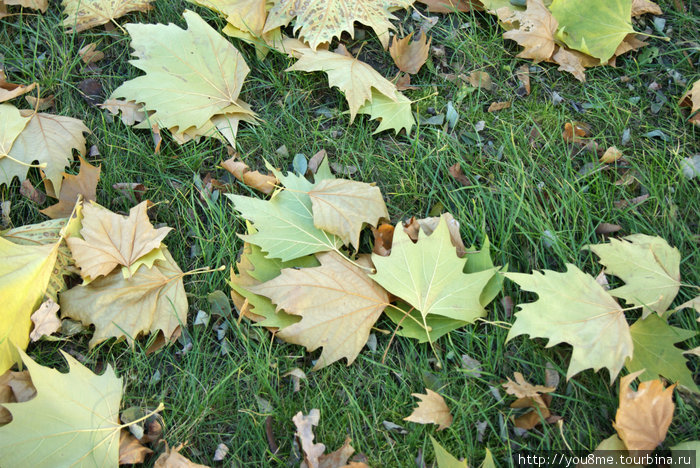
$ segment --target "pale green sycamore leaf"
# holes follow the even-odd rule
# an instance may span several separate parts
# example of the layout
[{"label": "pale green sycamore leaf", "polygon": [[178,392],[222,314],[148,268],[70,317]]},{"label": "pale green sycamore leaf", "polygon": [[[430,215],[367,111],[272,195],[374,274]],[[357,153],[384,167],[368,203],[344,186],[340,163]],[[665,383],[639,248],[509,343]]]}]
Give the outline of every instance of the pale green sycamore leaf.
[{"label": "pale green sycamore leaf", "polygon": [[568,271],[562,273],[548,270],[541,273],[536,271],[531,274],[513,273],[506,273],[505,276],[518,284],[522,290],[537,293],[539,298],[536,302],[519,305],[520,311],[515,314],[516,320],[508,334],[507,341],[522,334],[549,339],[547,348],[565,342],[573,346],[571,361],[567,373],[567,379],[588,368],[592,368],[596,371],[603,367],[609,370],[611,383],[615,380],[627,358],[632,357],[633,343],[629,328],[622,308],[591,276],[584,273],[574,265],[567,264]]},{"label": "pale green sycamore leaf", "polygon": [[364,104],[358,109],[358,113],[369,115],[372,120],[380,119],[380,123],[377,129],[372,133],[375,134],[385,130],[393,129],[397,135],[404,128],[408,135],[415,124],[415,120],[411,110],[411,101],[398,91],[394,100],[373,89],[371,101]]},{"label": "pale green sycamore leaf", "polygon": [[122,379],[117,378],[110,364],[102,375],[96,375],[67,353],[61,351],[69,366],[69,372],[65,374],[53,369],[39,365],[19,350],[37,392],[34,398],[26,402],[2,404],[12,413],[13,421],[0,428],[0,456],[3,466],[42,468],[69,467],[78,468],[117,466],[119,461],[119,435],[122,428],[119,422],[119,411],[122,393]]},{"label": "pale green sycamore leaf", "polygon": [[643,306],[643,318],[653,312],[661,314],[667,310],[678,293],[680,286],[680,252],[675,248],[671,248],[665,240],[659,237],[640,234],[634,234],[620,240],[612,238],[609,243],[586,246],[587,248],[597,254],[600,258],[599,262],[605,266],[605,271],[622,279],[626,284],[609,292],[614,296],[619,297],[636,306]]},{"label": "pale green sycamore leaf", "polygon": [[438,468],[468,468],[467,461],[465,460],[460,461],[446,450],[431,436],[429,436],[435,453],[435,462]]},{"label": "pale green sycamore leaf", "polygon": [[656,315],[652,314],[643,319],[639,319],[630,327],[630,331],[634,345],[634,353],[632,358],[627,360],[626,367],[631,373],[644,370],[639,377],[640,381],[652,380],[662,376],[672,383],[678,383],[699,394],[700,390],[695,383],[691,372],[687,366],[687,362],[683,354],[684,350],[678,348],[673,344],[692,338],[697,332],[668,325],[665,320]]},{"label": "pale green sycamore leaf", "polygon": [[623,41],[627,35],[635,32],[631,23],[631,12],[632,0],[554,0],[549,7],[550,11],[559,24],[559,28],[556,34],[557,38],[571,48],[599,59],[605,64],[614,55],[617,48]]}]

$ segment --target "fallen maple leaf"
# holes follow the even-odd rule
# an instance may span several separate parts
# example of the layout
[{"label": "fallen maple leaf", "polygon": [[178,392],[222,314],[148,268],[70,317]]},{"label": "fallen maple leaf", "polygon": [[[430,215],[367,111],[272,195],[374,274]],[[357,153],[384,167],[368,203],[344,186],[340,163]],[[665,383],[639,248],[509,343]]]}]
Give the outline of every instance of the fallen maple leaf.
[{"label": "fallen maple leaf", "polygon": [[351,123],[362,106],[369,101],[374,101],[374,93],[379,93],[393,102],[398,101],[401,95],[394,84],[383,77],[369,65],[353,57],[348,53],[337,53],[324,50],[315,50],[308,47],[301,49],[294,49],[300,59],[285,71],[321,71],[326,72],[330,87],[337,87],[345,94],[349,107]]},{"label": "fallen maple leaf", "polygon": [[25,350],[29,342],[30,327],[32,323],[30,317],[40,303],[47,289],[56,260],[60,241],[52,244],[33,246],[15,244],[0,236],[0,257],[4,260],[0,264],[0,295],[3,299],[2,310],[2,320],[0,320],[0,375],[9,369],[19,358],[15,347]]},{"label": "fallen maple leaf", "polygon": [[34,325],[34,328],[31,333],[30,336],[31,341],[37,341],[43,336],[47,336],[52,334],[60,328],[61,322],[57,315],[60,306],[50,298],[42,303],[40,307],[32,314],[30,318]]},{"label": "fallen maple leaf", "polygon": [[421,34],[419,39],[411,41],[413,34],[412,33],[401,39],[395,36],[389,49],[390,54],[394,62],[401,71],[411,74],[416,74],[428,58],[432,39],[428,40],[425,33]]},{"label": "fallen maple leaf", "polygon": [[220,165],[244,184],[252,188],[260,191],[266,194],[271,194],[276,188],[278,181],[274,175],[269,175],[263,174],[257,171],[251,171],[248,165],[234,157],[233,157],[221,163]]},{"label": "fallen maple leaf", "polygon": [[[122,391],[122,379],[117,378],[111,366],[100,376],[94,374],[67,353],[61,352],[68,363],[69,372],[64,374],[36,363],[20,350],[23,362],[29,371],[37,393],[35,398],[22,403],[7,403],[3,405],[12,413],[13,421],[0,428],[0,457],[7,466],[55,467],[60,466],[117,466],[119,453],[119,435],[121,428],[118,417]],[[41,423],[37,425],[37,415],[42,415]]]},{"label": "fallen maple leaf", "polygon": [[437,468],[468,468],[466,459],[461,461],[452,455],[446,450],[430,435],[431,442],[435,453],[435,463],[437,464]]},{"label": "fallen maple leaf", "polygon": [[73,149],[77,150],[81,155],[85,155],[86,145],[84,134],[90,132],[81,120],[69,117],[23,110],[19,113],[24,117],[32,117],[26,126],[16,138],[6,158],[0,158],[0,184],[10,182],[16,175],[22,182],[26,177],[29,168],[35,160],[46,166],[42,169],[58,193],[61,187],[63,172],[73,159]]},{"label": "fallen maple leaf", "polygon": [[84,204],[82,227],[80,231],[81,238],[66,239],[76,263],[81,270],[81,276],[88,281],[109,274],[117,265],[122,265],[122,271],[125,277],[131,276],[142,264],[150,267],[157,259],[163,259],[162,251],[155,251],[161,247],[161,241],[173,229],[168,227],[155,229],[148,218],[146,200],[130,210],[128,217],[119,215],[93,202]]},{"label": "fallen maple leaf", "polygon": [[404,128],[407,135],[410,134],[411,130],[416,123],[411,108],[411,101],[401,93],[397,91],[394,98],[389,97],[373,89],[372,94],[371,101],[363,105],[358,109],[358,113],[363,114],[368,114],[372,120],[379,120],[380,124],[373,134],[379,133],[385,130],[393,129],[396,135]]},{"label": "fallen maple leaf", "polygon": [[493,269],[471,274],[463,274],[466,259],[459,259],[451,242],[447,219],[443,216],[434,232],[429,236],[419,236],[416,244],[399,225],[395,228],[391,255],[387,257],[372,255],[377,272],[371,278],[396,296],[406,301],[420,312],[425,326],[425,318],[429,315],[438,315],[465,322],[472,322],[486,313],[479,300],[479,295],[494,273]]},{"label": "fallen maple leaf", "polygon": [[526,381],[521,373],[515,371],[514,375],[516,380],[514,383],[509,377],[507,383],[502,385],[508,394],[516,396],[518,399],[514,402],[510,404],[510,408],[532,408],[531,410],[522,415],[512,418],[515,426],[522,429],[529,430],[540,424],[542,418],[548,418],[551,414],[549,407],[551,400],[551,395],[546,394],[555,391],[555,387],[539,386],[533,385]]},{"label": "fallen maple leaf", "polygon": [[36,390],[33,385],[28,371],[14,372],[9,370],[3,374],[0,374],[0,426],[7,424],[12,420],[12,416],[8,410],[1,405],[7,403],[25,402],[33,398],[36,394]]},{"label": "fallen maple leaf", "polygon": [[697,332],[668,325],[665,320],[654,313],[645,318],[637,320],[629,329],[634,343],[634,354],[626,363],[626,368],[631,372],[641,372],[639,380],[651,380],[663,376],[673,383],[679,384],[699,394],[700,390],[695,383],[691,372],[687,366],[687,361],[684,356],[684,350],[677,348],[674,344],[694,337]]},{"label": "fallen maple leaf", "polygon": [[605,244],[590,245],[585,247],[597,254],[600,258],[599,262],[605,266],[605,273],[617,276],[623,280],[626,284],[610,291],[611,295],[622,298],[628,303],[637,306],[643,307],[643,318],[653,312],[660,314],[666,311],[678,293],[680,286],[680,252],[675,248],[671,248],[665,240],[659,237],[635,234],[619,240],[614,238]]},{"label": "fallen maple leaf", "polygon": [[171,340],[180,325],[187,323],[188,303],[183,284],[183,274],[165,247],[161,247],[164,259],[154,261],[152,268],[142,264],[127,280],[120,271],[115,271],[104,277],[99,278],[86,285],[79,285],[59,295],[62,315],[81,321],[84,325],[95,324],[95,332],[89,344],[91,348],[103,341],[112,337],[120,338],[125,337],[131,344],[140,333],[151,333],[162,330],[166,340]]},{"label": "fallen maple leaf", "polygon": [[[563,273],[546,270],[530,274],[514,273],[505,273],[506,277],[517,283],[522,290],[538,293],[539,301],[520,305],[520,311],[515,314],[516,320],[509,332],[507,342],[520,334],[549,338],[548,347],[564,342],[572,344],[573,352],[567,374],[567,379],[590,367],[597,371],[604,366],[609,370],[611,383],[615,380],[626,359],[632,356],[633,344],[623,310],[593,277],[587,275],[571,264],[567,264],[568,271]],[[567,304],[564,309],[560,304]]]},{"label": "fallen maple leaf", "polygon": [[205,136],[217,136],[232,141],[240,120],[255,122],[255,115],[248,105],[237,98],[249,69],[239,51],[194,12],[186,10],[183,14],[188,26],[186,31],[172,24],[167,25],[127,24],[127,29],[132,38],[131,46],[137,59],[129,62],[147,74],[125,82],[113,92],[110,99],[123,98],[143,104],[142,111],[151,112],[148,122],[142,122],[138,128],[150,128],[155,122],[161,128],[169,129],[178,143]]},{"label": "fallen maple leaf", "polygon": [[555,41],[554,36],[558,28],[559,24],[550,11],[541,0],[527,0],[527,6],[526,11],[522,12],[516,10],[512,12],[512,17],[505,21],[517,22],[520,28],[510,30],[502,34],[504,38],[513,40],[525,48],[516,56],[520,57],[533,59],[535,63],[542,61],[549,60],[554,53],[555,45]]},{"label": "fallen maple leaf", "polygon": [[619,45],[627,35],[634,32],[631,22],[631,0],[553,0],[548,9],[558,22],[559,28],[555,36],[569,47],[599,59],[604,63],[611,59]]},{"label": "fallen maple leaf", "polygon": [[62,3],[66,17],[62,23],[68,33],[83,31],[103,24],[112,23],[118,26],[115,20],[120,17],[128,13],[137,11],[144,12],[153,8],[150,4],[153,0],[63,0]]},{"label": "fallen maple leaf", "polygon": [[179,453],[185,445],[181,444],[180,445],[171,449],[166,444],[166,450],[158,458],[155,462],[154,468],[209,468],[208,466],[194,463]]},{"label": "fallen maple leaf", "polygon": [[130,433],[128,429],[123,429],[120,431],[119,446],[119,465],[142,463],[145,461],[146,456],[152,454],[152,450],[142,445],[137,438]]},{"label": "fallen maple leaf", "polygon": [[411,7],[413,0],[278,0],[269,12],[264,31],[267,32],[279,27],[285,26],[295,19],[294,32],[299,31],[299,34],[315,51],[321,43],[330,43],[334,37],[339,37],[344,32],[348,32],[354,38],[354,25],[355,21],[371,27],[377,35],[384,48],[388,48],[389,40],[389,30],[395,29],[389,20],[395,18],[389,11]]},{"label": "fallen maple leaf", "polygon": [[320,369],[344,357],[348,360],[348,365],[353,362],[368,340],[370,330],[389,301],[386,291],[370,279],[367,273],[370,265],[366,257],[358,259],[356,265],[334,251],[317,256],[322,266],[311,268],[282,270],[279,276],[262,284],[247,288],[254,293],[267,297],[287,313],[301,316],[302,320],[279,331],[277,336],[289,342],[302,345],[311,351],[323,346],[323,351],[313,369]]},{"label": "fallen maple leaf", "polygon": [[[72,212],[76,202],[81,195],[84,202],[94,201],[96,198],[96,187],[100,177],[101,166],[94,166],[79,156],[80,164],[80,169],[77,175],[68,174],[64,172],[62,186],[58,195],[59,202],[45,209],[41,210],[42,213],[54,219],[59,218],[68,218]],[[50,180],[46,179],[45,184],[52,186]]]},{"label": "fallen maple leaf", "polygon": [[696,125],[700,125],[700,80],[697,80],[693,85],[691,89],[682,96],[679,101],[679,106],[684,107],[690,107],[691,109],[688,121]]},{"label": "fallen maple leaf", "polygon": [[556,390],[554,387],[550,387],[538,385],[533,385],[526,381],[520,372],[514,372],[515,382],[508,378],[507,379],[508,381],[503,386],[507,393],[515,396],[518,398],[533,398],[539,396],[544,393],[550,393]]},{"label": "fallen maple leaf", "polygon": [[434,424],[438,425],[438,431],[445,429],[451,426],[453,418],[447,406],[443,397],[430,389],[426,389],[426,394],[421,394],[415,393],[411,395],[421,400],[410,416],[403,419],[406,421],[422,424]]},{"label": "fallen maple leaf", "polygon": [[308,193],[312,203],[313,218],[315,226],[341,238],[344,244],[352,244],[358,251],[360,247],[360,234],[365,223],[375,227],[380,219],[388,219],[389,215],[380,190],[376,185],[344,179],[327,179],[319,182]]},{"label": "fallen maple leaf", "polygon": [[654,450],[665,438],[674,413],[673,392],[675,385],[665,388],[660,380],[642,381],[635,392],[629,385],[638,377],[641,372],[636,372],[623,377],[620,382],[619,405],[613,425],[629,452]]},{"label": "fallen maple leaf", "polygon": [[31,91],[36,87],[36,83],[32,83],[29,85],[24,85],[6,82],[6,76],[3,70],[0,68],[0,103],[14,98],[23,94],[27,93]]},{"label": "fallen maple leaf", "polygon": [[[269,201],[265,201],[243,196],[227,194],[226,196],[233,201],[235,207],[247,219],[253,222],[256,229],[255,233],[239,237],[246,241],[259,246],[271,257],[287,261],[315,253],[339,249],[343,242],[336,236],[317,228],[314,224],[311,198],[308,193],[315,186],[303,177],[293,174],[284,175],[268,166],[287,189],[276,192]],[[316,183],[332,176],[328,168],[327,159],[321,164],[325,169],[316,173]]]}]

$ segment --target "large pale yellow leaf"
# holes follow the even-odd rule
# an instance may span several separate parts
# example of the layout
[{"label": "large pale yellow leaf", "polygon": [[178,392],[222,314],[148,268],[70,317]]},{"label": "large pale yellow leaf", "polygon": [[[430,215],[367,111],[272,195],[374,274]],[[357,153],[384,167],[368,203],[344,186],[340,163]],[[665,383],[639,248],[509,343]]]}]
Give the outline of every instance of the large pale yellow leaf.
[{"label": "large pale yellow leaf", "polygon": [[114,20],[130,12],[143,12],[152,9],[150,3],[155,0],[63,0],[64,13],[67,17],[63,20],[63,25],[68,32],[78,32],[111,22],[117,24]]},{"label": "large pale yellow leaf", "polygon": [[26,126],[30,120],[30,117],[24,117],[17,108],[10,104],[0,104],[0,185],[11,182],[12,177],[3,173],[3,163],[4,159],[9,153],[14,142]]},{"label": "large pale yellow leaf", "polygon": [[85,152],[86,141],[83,133],[90,132],[81,120],[69,117],[42,113],[34,114],[30,111],[20,111],[23,116],[32,118],[15,140],[8,155],[16,161],[5,158],[0,158],[0,184],[11,181],[12,177],[17,176],[21,180],[25,180],[29,166],[35,161],[46,165],[43,169],[47,179],[51,181],[56,192],[60,191],[64,170],[73,160],[72,150],[76,149],[82,156]]},{"label": "large pale yellow leaf", "polygon": [[[146,200],[131,209],[128,217],[117,214],[93,202],[85,204],[83,210],[84,217],[80,233],[82,237],[66,239],[77,265],[81,270],[81,277],[90,280],[108,274],[119,265],[134,271],[142,264],[151,265],[155,259],[163,258],[159,256],[142,258],[159,248],[163,239],[171,229],[167,227],[155,229],[148,218]],[[127,270],[124,276],[129,276]]]},{"label": "large pale yellow leaf", "polygon": [[536,302],[519,305],[520,311],[515,314],[516,320],[509,332],[507,341],[522,334],[549,339],[547,348],[563,342],[569,343],[573,348],[571,360],[567,373],[567,379],[588,368],[597,370],[605,366],[609,371],[612,384],[627,359],[632,356],[633,344],[629,328],[622,309],[616,301],[591,276],[584,273],[572,264],[567,264],[568,271],[563,273],[546,270],[542,273],[536,271],[531,274],[505,273],[506,277],[517,283],[523,290],[537,293],[539,298]]},{"label": "large pale yellow leaf", "polygon": [[411,7],[414,0],[278,0],[270,11],[265,27],[265,32],[281,26],[285,26],[295,19],[294,32],[299,31],[299,35],[315,50],[321,43],[328,43],[335,37],[339,37],[343,32],[347,32],[354,36],[354,21],[372,27],[386,50],[389,43],[389,30],[395,29],[389,20],[396,18],[389,12],[396,9]]},{"label": "large pale yellow leaf", "polygon": [[301,316],[302,320],[281,330],[277,336],[289,342],[305,346],[311,351],[323,346],[322,354],[313,369],[320,369],[344,357],[348,359],[348,365],[353,362],[367,341],[370,330],[389,301],[388,293],[368,277],[369,261],[365,258],[358,260],[358,267],[336,252],[328,252],[317,256],[322,266],[312,268],[294,269],[284,269],[278,277],[259,285],[248,287],[253,293],[269,297],[278,309],[284,309],[287,313]]},{"label": "large pale yellow leaf", "polygon": [[635,392],[630,385],[642,371],[639,371],[621,378],[620,385],[619,405],[616,415],[614,426],[620,438],[630,452],[653,450],[664,440],[672,419],[675,407],[673,400],[673,392],[675,384],[665,388],[661,380],[642,381]]},{"label": "large pale yellow leaf", "polygon": [[286,70],[289,71],[322,71],[327,74],[330,87],[337,87],[344,93],[348,103],[352,122],[360,108],[367,102],[372,100],[373,89],[393,101],[397,101],[401,95],[397,90],[396,86],[383,77],[369,65],[349,55],[322,50],[315,51],[310,48],[294,49],[299,56],[299,60]]},{"label": "large pale yellow leaf", "polygon": [[29,334],[31,326],[31,315],[37,308],[45,294],[57,256],[59,243],[36,246],[15,244],[0,236],[0,296],[2,300],[0,308],[0,375],[9,369],[19,358],[15,350],[15,346],[25,350],[29,342]]},{"label": "large pale yellow leaf", "polygon": [[665,240],[659,237],[640,234],[634,234],[620,240],[612,238],[609,243],[593,245],[587,247],[600,257],[600,263],[605,266],[606,273],[617,276],[623,280],[626,284],[609,292],[614,296],[622,298],[630,304],[643,307],[643,318],[653,312],[660,314],[666,311],[678,293],[680,286],[680,252],[675,248],[671,248]]},{"label": "large pale yellow leaf", "polygon": [[448,428],[452,423],[453,418],[447,406],[443,397],[430,389],[426,389],[426,394],[419,394],[415,393],[411,395],[421,400],[410,416],[403,419],[407,421],[423,424],[434,424],[438,425],[438,431]]},{"label": "large pale yellow leaf", "polygon": [[365,223],[376,226],[380,218],[390,218],[379,188],[373,185],[361,182],[344,179],[328,179],[315,184],[312,190],[308,192],[312,203],[313,217],[315,226],[340,237],[346,245],[351,243],[358,251],[360,247],[359,243],[360,233]]},{"label": "large pale yellow leaf", "polygon": [[141,333],[149,333],[161,330],[168,340],[180,324],[185,324],[187,320],[188,303],[183,284],[183,273],[173,259],[167,249],[163,248],[164,260],[156,260],[151,268],[143,265],[135,272],[131,278],[125,279],[120,271],[115,271],[88,284],[76,286],[60,295],[60,304],[63,315],[79,320],[87,325],[95,324],[95,332],[90,342],[91,348],[110,337],[125,338],[131,343]]},{"label": "large pale yellow leaf", "polygon": [[50,468],[61,467],[116,467],[118,462],[120,425],[119,420],[119,411],[122,392],[122,379],[117,378],[110,364],[102,375],[96,375],[68,354],[61,352],[69,364],[69,372],[64,374],[54,369],[41,366],[20,351],[23,362],[29,371],[37,393],[34,398],[22,403],[8,403],[4,405],[12,414],[13,421],[0,428],[0,456],[3,466],[12,467]]},{"label": "large pale yellow leaf", "polygon": [[111,98],[123,98],[145,104],[142,109],[155,112],[150,116],[150,123],[157,123],[160,128],[177,127],[179,132],[184,132],[193,127],[200,129],[219,114],[252,114],[247,105],[237,99],[249,69],[239,51],[194,12],[186,10],[183,14],[189,28],[184,30],[173,24],[130,24],[126,26],[132,38],[133,53],[137,58],[130,63],[147,74],[125,82],[113,92]]},{"label": "large pale yellow leaf", "polygon": [[37,10],[39,10],[43,13],[47,12],[48,6],[48,0],[4,0],[5,5],[16,5]]},{"label": "large pale yellow leaf", "polygon": [[550,59],[554,53],[555,47],[554,35],[558,27],[558,23],[551,13],[542,2],[542,0],[527,0],[527,9],[523,12],[515,10],[513,20],[519,22],[519,28],[506,31],[503,35],[504,38],[513,40],[525,48],[516,56],[520,57],[533,59],[535,63]]}]

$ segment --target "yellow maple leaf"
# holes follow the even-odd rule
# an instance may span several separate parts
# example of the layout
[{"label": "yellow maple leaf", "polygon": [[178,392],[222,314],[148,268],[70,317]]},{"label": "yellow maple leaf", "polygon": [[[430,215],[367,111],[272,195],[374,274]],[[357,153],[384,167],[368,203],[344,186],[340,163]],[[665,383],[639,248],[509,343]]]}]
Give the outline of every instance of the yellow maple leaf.
[{"label": "yellow maple leaf", "polygon": [[354,21],[372,27],[386,50],[389,43],[389,30],[394,28],[389,19],[396,19],[390,12],[397,9],[408,8],[413,4],[414,0],[279,0],[269,12],[264,31],[268,31],[288,24],[296,17],[294,31],[299,31],[300,35],[315,51],[321,43],[328,43],[335,37],[339,37],[343,32],[347,32],[354,37]]},{"label": "yellow maple leaf", "polygon": [[63,20],[63,25],[68,32],[78,32],[111,22],[118,26],[115,20],[120,17],[130,12],[138,11],[143,12],[152,9],[150,3],[155,0],[63,0],[64,13],[67,17]]},{"label": "yellow maple leaf", "polygon": [[445,429],[451,426],[453,418],[447,406],[443,397],[430,389],[426,389],[426,394],[421,394],[415,393],[411,395],[421,400],[410,416],[403,419],[406,421],[422,424],[435,424],[439,426],[438,431]]},{"label": "yellow maple leaf", "polygon": [[162,240],[172,228],[164,227],[155,229],[149,221],[147,213],[147,202],[145,201],[131,209],[128,217],[121,216],[92,202],[84,204],[83,211],[84,218],[80,233],[83,238],[68,238],[67,242],[76,263],[81,269],[81,276],[88,281],[110,273],[118,264],[128,269],[123,273],[126,278],[141,265],[151,266],[155,260],[164,258],[160,250],[158,254],[148,255],[160,247]]}]

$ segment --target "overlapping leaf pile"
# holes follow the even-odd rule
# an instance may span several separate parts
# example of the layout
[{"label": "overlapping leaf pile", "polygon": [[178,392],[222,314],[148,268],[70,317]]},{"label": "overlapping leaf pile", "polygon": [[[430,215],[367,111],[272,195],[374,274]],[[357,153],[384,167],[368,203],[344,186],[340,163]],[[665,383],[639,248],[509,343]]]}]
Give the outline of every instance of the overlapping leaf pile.
[{"label": "overlapping leaf pile", "polygon": [[[352,363],[367,341],[371,329],[383,311],[403,327],[398,333],[424,341],[433,341],[449,331],[473,322],[486,314],[485,307],[501,289],[487,250],[466,252],[461,240],[458,223],[449,215],[412,222],[405,227],[400,222],[394,229],[379,228],[390,233],[384,237],[388,244],[376,245],[372,255],[362,252],[361,233],[364,225],[377,226],[380,220],[389,218],[380,189],[370,184],[333,177],[325,159],[311,181],[298,174],[284,174],[269,167],[282,185],[268,201],[237,195],[228,195],[241,215],[250,222],[247,235],[241,236],[245,243],[236,271],[231,270],[232,297],[241,314],[264,326],[276,328],[278,337],[312,350],[324,348],[315,368],[321,368],[344,357]],[[461,245],[462,257],[457,254]]]},{"label": "overlapping leaf pile", "polygon": [[511,2],[502,0],[483,0],[481,2],[489,13],[495,14],[506,31],[502,37],[518,42],[524,49],[517,56],[532,59],[535,63],[543,61],[557,63],[560,70],[571,73],[580,81],[585,81],[585,69],[606,64],[614,65],[617,57],[630,51],[636,50],[648,44],[638,38],[632,24],[633,19],[647,13],[658,15],[662,14],[660,7],[648,0],[528,0],[525,7],[514,6]]},{"label": "overlapping leaf pile", "polygon": [[[522,334],[549,339],[548,347],[564,342],[574,347],[567,375],[569,378],[588,368],[598,370],[604,367],[608,369],[612,384],[624,365],[630,372],[643,371],[642,378],[653,379],[662,376],[696,393],[700,392],[686,363],[683,350],[674,345],[695,336],[695,332],[668,325],[668,318],[677,310],[697,306],[698,298],[683,304],[672,310],[668,310],[680,290],[680,252],[658,237],[636,234],[620,240],[612,239],[610,243],[593,245],[587,247],[599,256],[606,272],[624,281],[624,285],[609,291],[594,278],[568,263],[566,272],[505,273],[507,277],[517,283],[523,290],[538,293],[539,301],[522,305],[508,336],[508,340]],[[629,327],[625,310],[642,308],[642,316]],[[620,298],[630,305],[630,309],[623,309],[615,298]]]}]

